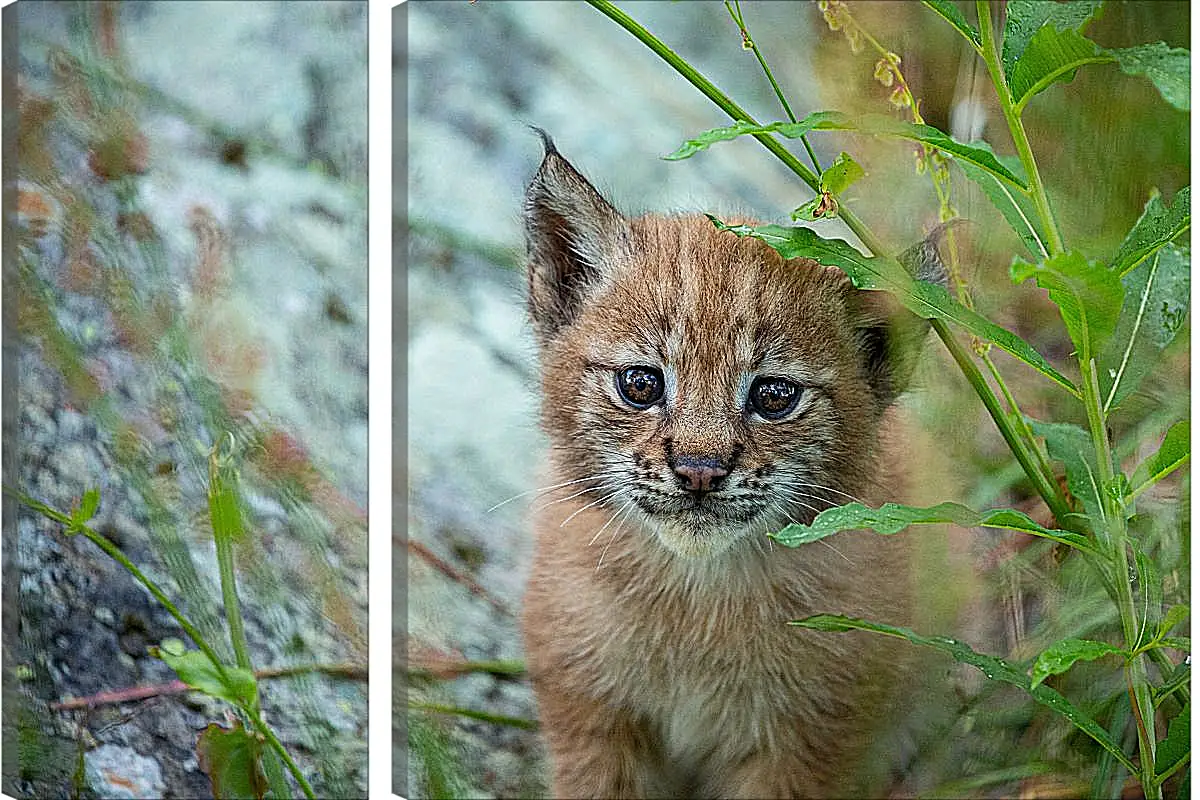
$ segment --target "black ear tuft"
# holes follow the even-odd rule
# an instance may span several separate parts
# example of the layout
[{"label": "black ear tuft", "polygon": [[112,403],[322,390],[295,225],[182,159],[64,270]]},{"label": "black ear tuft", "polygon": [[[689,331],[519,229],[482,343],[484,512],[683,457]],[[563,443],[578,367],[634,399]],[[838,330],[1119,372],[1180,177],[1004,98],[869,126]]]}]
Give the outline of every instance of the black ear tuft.
[{"label": "black ear tuft", "polygon": [[[864,358],[867,375],[881,408],[888,406],[908,387],[929,328],[929,322],[908,311],[893,297],[882,292],[859,292],[857,305],[859,342]],[[953,220],[939,226],[924,239],[900,255],[898,260],[913,277],[944,287],[948,281],[947,271],[937,249],[945,232],[960,220]]]},{"label": "black ear tuft", "polygon": [[543,141],[544,157],[526,192],[524,215],[528,258],[528,303],[535,330],[542,344],[575,318],[584,299],[609,271],[614,257],[622,250],[628,235],[627,221],[556,149],[551,138],[543,129],[533,127]]}]

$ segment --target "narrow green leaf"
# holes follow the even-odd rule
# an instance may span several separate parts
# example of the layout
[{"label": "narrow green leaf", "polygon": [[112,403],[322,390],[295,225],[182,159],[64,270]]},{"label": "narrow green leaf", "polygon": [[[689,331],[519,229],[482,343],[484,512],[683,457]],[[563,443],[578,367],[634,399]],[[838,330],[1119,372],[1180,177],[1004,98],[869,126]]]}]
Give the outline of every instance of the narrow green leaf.
[{"label": "narrow green leaf", "polygon": [[1033,686],[1030,677],[1020,669],[999,658],[979,653],[963,642],[944,637],[928,637],[917,634],[908,629],[837,615],[821,614],[788,624],[820,631],[840,631],[863,630],[905,639],[915,644],[931,647],[949,655],[957,661],[978,668],[989,679],[1010,684],[1027,692],[1038,702],[1070,720],[1075,726],[1096,741],[1131,771],[1136,771],[1135,765],[1104,729],[1094,720],[1053,689],[1045,685]]},{"label": "narrow green leaf", "polygon": [[215,800],[264,800],[268,785],[260,765],[262,743],[243,727],[239,721],[234,721],[234,728],[227,729],[215,723],[209,724],[201,733],[197,741],[196,752],[200,767],[210,779]]},{"label": "narrow green leaf", "polygon": [[226,680],[210,659],[199,650],[190,650],[178,655],[160,647],[158,655],[178,676],[179,680],[196,690],[240,706],[251,703],[256,695],[256,680],[254,674],[249,670],[224,664]]},{"label": "narrow green leaf", "polygon": [[925,5],[952,25],[978,49],[981,47],[982,41],[979,32],[967,20],[955,4],[949,0],[923,0]]},{"label": "narrow green leaf", "polygon": [[1049,676],[1066,672],[1078,661],[1091,661],[1110,654],[1124,654],[1122,650],[1106,642],[1071,638],[1056,642],[1038,655],[1033,664],[1031,671],[1032,686],[1037,687]]},{"label": "narrow green leaf", "polygon": [[877,510],[856,502],[823,511],[808,525],[790,524],[770,537],[784,545],[793,547],[812,542],[845,530],[870,529],[884,535],[891,535],[915,524],[953,524],[963,528],[984,527],[1012,530],[1057,541],[1085,551],[1095,550],[1089,540],[1075,533],[1044,528],[1019,511],[1008,509],[996,509],[978,512],[961,505],[947,502],[926,509],[887,502]]},{"label": "narrow green leaf", "polygon": [[1019,261],[1013,263],[1012,272],[1013,282],[1021,282],[1033,275],[1041,288],[1047,289],[1051,300],[1057,306],[1082,363],[1087,363],[1093,356],[1098,355],[1113,333],[1122,307],[1125,289],[1116,273],[1076,252],[1057,254],[1049,259],[1035,264]]},{"label": "narrow green leaf", "polygon": [[1137,648],[1151,641],[1161,623],[1163,600],[1163,587],[1161,574],[1155,562],[1138,544],[1136,539],[1131,538],[1130,542],[1134,555],[1137,580],[1137,595],[1135,599],[1140,620],[1137,641]]},{"label": "narrow green leaf", "polygon": [[1017,114],[1033,97],[1056,82],[1070,82],[1079,66],[1095,63],[1109,63],[1117,60],[1114,55],[1074,30],[1056,30],[1051,26],[1045,26],[1038,30],[1013,68],[1009,83]]},{"label": "narrow green leaf", "polygon": [[731,125],[709,130],[686,142],[665,158],[672,161],[687,158],[718,142],[731,140],[746,135],[777,133],[787,138],[798,138],[814,130],[834,130],[857,131],[865,134],[892,136],[923,143],[936,148],[958,159],[970,163],[1023,190],[1027,190],[1027,184],[1001,163],[989,149],[958,142],[943,132],[931,126],[906,122],[882,115],[865,115],[857,120],[842,112],[820,111],[809,115],[796,123],[778,122],[755,124],[739,121]]},{"label": "narrow green leaf", "polygon": [[243,538],[245,533],[239,498],[235,479],[226,474],[227,467],[218,466],[214,463],[210,469],[210,484],[208,494],[209,509],[214,538],[237,542]]},{"label": "narrow green leaf", "polygon": [[1183,710],[1169,723],[1167,735],[1157,746],[1155,756],[1155,772],[1156,780],[1161,781],[1177,770],[1190,757],[1190,702],[1184,704]]},{"label": "narrow green leaf", "polygon": [[675,151],[662,158],[666,160],[680,160],[688,158],[718,142],[732,140],[745,135],[780,133],[789,138],[798,138],[813,130],[841,130],[854,129],[847,115],[840,112],[814,112],[796,123],[776,122],[765,124],[752,123],[740,120],[730,125],[711,129],[686,142]]},{"label": "narrow green leaf", "polygon": [[842,152],[822,173],[820,181],[821,190],[836,194],[840,193],[865,175],[863,168],[846,152]]},{"label": "narrow green leaf", "polygon": [[1114,333],[1097,358],[1097,373],[1105,413],[1111,412],[1136,390],[1141,381],[1157,364],[1160,353],[1175,337],[1186,319],[1190,296],[1190,260],[1185,252],[1174,245],[1166,245],[1136,266],[1122,278],[1125,297]]},{"label": "narrow green leaf", "polygon": [[[1041,230],[1038,214],[1031,199],[1024,193],[1017,190],[994,175],[964,160],[957,160],[965,176],[976,183],[1024,243],[1031,255],[1038,259],[1046,258],[1050,254]],[[1018,159],[1012,156],[997,156],[997,160],[1016,175],[1021,176],[1023,172]],[[984,142],[974,142],[975,146],[991,151],[991,147]]]},{"label": "narrow green leaf", "polygon": [[1182,420],[1174,425],[1168,430],[1158,451],[1140,464],[1135,470],[1130,482],[1132,487],[1128,497],[1135,497],[1188,461],[1190,454],[1190,424],[1188,420]]},{"label": "narrow green leaf", "polygon": [[1191,651],[1190,637],[1164,637],[1158,641],[1159,646],[1167,647],[1187,652]]},{"label": "narrow green leaf", "polygon": [[1051,367],[1039,353],[1014,334],[998,326],[955,301],[944,287],[912,278],[895,259],[864,256],[844,241],[836,239],[824,239],[809,229],[801,227],[728,225],[709,215],[715,226],[741,236],[752,236],[765,242],[786,258],[810,258],[824,265],[837,267],[846,272],[858,289],[890,291],[908,309],[918,316],[926,319],[939,318],[956,323],[982,339],[989,341],[1053,380],[1073,395],[1079,398],[1079,392],[1071,382]]},{"label": "narrow green leaf", "polygon": [[1161,639],[1167,636],[1174,627],[1187,618],[1190,614],[1190,606],[1182,604],[1178,604],[1170,607],[1164,615],[1162,620],[1159,625],[1155,635],[1155,639]]},{"label": "narrow green leaf", "polygon": [[1102,5],[1101,0],[1078,0],[1068,3],[1059,3],[1052,0],[1011,0],[1006,6],[1006,20],[1002,52],[1002,58],[1005,74],[1011,84],[1016,65],[1029,46],[1032,39],[1045,25],[1056,31],[1079,30],[1093,18]]},{"label": "narrow green leaf", "polygon": [[1124,276],[1151,254],[1174,240],[1190,227],[1190,186],[1185,186],[1177,192],[1170,206],[1165,205],[1160,194],[1156,191],[1152,193],[1140,217],[1120,245],[1111,265],[1112,269]]},{"label": "narrow green leaf", "polygon": [[1105,520],[1101,493],[1103,489],[1099,483],[1095,451],[1089,434],[1078,426],[1067,423],[1044,423],[1027,418],[1034,433],[1044,438],[1050,457],[1063,463],[1066,468],[1068,488],[1073,496],[1081,501],[1090,520],[1101,521]]},{"label": "narrow green leaf", "polygon": [[1162,42],[1127,48],[1110,50],[1118,63],[1121,71],[1128,75],[1144,76],[1152,82],[1166,101],[1174,107],[1183,111],[1190,111],[1190,50],[1170,47]]},{"label": "narrow green leaf", "polygon": [[93,488],[84,492],[81,498],[78,512],[72,516],[73,521],[81,525],[86,523],[94,517],[100,502],[100,493],[99,489]]},{"label": "narrow green leaf", "polygon": [[1190,662],[1186,660],[1176,665],[1176,666],[1163,685],[1154,689],[1154,703],[1157,707],[1164,699],[1182,688],[1187,688],[1190,684]]}]

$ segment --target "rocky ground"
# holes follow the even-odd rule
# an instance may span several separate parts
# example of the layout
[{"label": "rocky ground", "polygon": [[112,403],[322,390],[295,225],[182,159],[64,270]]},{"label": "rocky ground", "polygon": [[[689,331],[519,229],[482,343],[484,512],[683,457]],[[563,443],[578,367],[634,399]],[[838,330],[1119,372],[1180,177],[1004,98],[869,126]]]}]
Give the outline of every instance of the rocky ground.
[{"label": "rocky ground", "polygon": [[[365,546],[367,469],[366,6],[353,3],[123,3],[108,22],[89,4],[21,4],[4,12],[19,12],[20,81],[29,96],[53,96],[60,105],[38,141],[24,139],[18,160],[24,198],[44,198],[49,207],[35,209],[44,227],[22,238],[27,262],[53,313],[53,326],[22,318],[6,283],[6,313],[15,314],[21,335],[5,329],[5,482],[57,508],[69,509],[89,487],[101,489],[101,506],[92,526],[115,542],[217,639],[224,636],[212,535],[205,532],[207,453],[225,434],[206,423],[214,402],[192,390],[213,386],[244,431],[274,431],[275,462],[242,452],[243,498],[252,539],[237,552],[250,652],[256,668],[311,663],[365,665],[367,597]],[[5,498],[5,706],[4,793],[17,797],[206,797],[213,793],[195,752],[196,734],[210,722],[224,722],[224,704],[192,693],[64,712],[49,706],[64,699],[164,683],[176,676],[146,648],[182,634],[176,623],[128,573],[82,537],[66,537],[59,526]],[[366,790],[366,683],[312,677],[262,682],[264,713],[322,796],[362,796]],[[105,175],[103,147],[84,152],[113,86],[129,93],[128,178]],[[109,289],[120,284],[144,307],[172,308],[192,351],[165,353],[161,340],[141,341]],[[86,198],[94,233],[84,257],[68,243],[63,197]],[[311,497],[281,492],[280,471],[304,469]],[[114,42],[124,65],[117,80],[95,78],[108,62]],[[53,157],[52,179],[36,171],[42,144]],[[108,290],[96,293],[78,282],[97,270]],[[206,294],[197,277],[206,262],[218,287]],[[90,378],[62,370],[76,356]],[[147,236],[141,238],[126,225],[134,212]],[[58,347],[49,330],[60,330],[68,344]],[[79,388],[99,387],[101,402]]]}]

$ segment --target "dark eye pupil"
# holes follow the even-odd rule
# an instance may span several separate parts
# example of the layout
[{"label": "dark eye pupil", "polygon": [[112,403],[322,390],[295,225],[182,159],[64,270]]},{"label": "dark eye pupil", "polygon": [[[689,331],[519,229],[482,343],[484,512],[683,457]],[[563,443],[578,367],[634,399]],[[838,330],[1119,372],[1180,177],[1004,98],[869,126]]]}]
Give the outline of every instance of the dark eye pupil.
[{"label": "dark eye pupil", "polygon": [[799,397],[800,389],[797,385],[787,380],[776,378],[758,379],[751,388],[750,398],[753,409],[766,418],[779,418],[785,415],[793,409]]},{"label": "dark eye pupil", "polygon": [[623,399],[631,405],[640,408],[645,408],[652,405],[662,398],[663,392],[663,377],[659,370],[647,367],[630,367],[617,374],[617,381],[618,389]]}]

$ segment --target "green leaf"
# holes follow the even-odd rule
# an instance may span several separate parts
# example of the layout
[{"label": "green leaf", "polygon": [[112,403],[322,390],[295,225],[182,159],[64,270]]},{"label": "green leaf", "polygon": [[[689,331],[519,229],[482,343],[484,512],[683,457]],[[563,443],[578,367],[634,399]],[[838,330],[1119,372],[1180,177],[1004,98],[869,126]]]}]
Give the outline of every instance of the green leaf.
[{"label": "green leaf", "polygon": [[1041,288],[1047,289],[1051,300],[1057,306],[1082,363],[1087,363],[1108,342],[1116,326],[1124,298],[1125,289],[1116,273],[1076,252],[1058,254],[1037,264],[1015,261],[1011,269],[1013,281],[1018,283],[1033,276]]},{"label": "green leaf", "polygon": [[[1063,463],[1066,468],[1068,488],[1073,496],[1081,501],[1090,520],[1101,522],[1105,519],[1101,493],[1104,489],[1099,484],[1095,451],[1089,434],[1078,426],[1067,423],[1044,423],[1026,417],[1035,435],[1044,437],[1050,457]],[[1106,530],[1106,525],[1092,526],[1102,532]]]},{"label": "green leaf", "polygon": [[1123,650],[1105,642],[1071,638],[1054,643],[1040,654],[1035,660],[1031,670],[1032,686],[1037,687],[1049,676],[1066,672],[1078,661],[1091,661],[1110,654],[1124,654]]},{"label": "green leaf", "polygon": [[1187,702],[1181,711],[1169,724],[1167,735],[1157,746],[1155,756],[1155,771],[1156,781],[1161,781],[1177,770],[1190,756],[1190,702]]},{"label": "green leaf", "polygon": [[777,132],[789,138],[798,138],[813,130],[844,130],[853,129],[848,116],[840,112],[814,112],[796,123],[776,122],[766,124],[752,123],[742,120],[737,121],[730,125],[711,129],[702,133],[696,137],[688,140],[675,151],[662,158],[666,160],[680,160],[688,158],[718,142],[732,140],[744,135],[768,134]]},{"label": "green leaf", "polygon": [[215,723],[209,724],[201,733],[197,741],[196,753],[200,767],[210,779],[215,800],[261,800],[265,797],[268,786],[261,764],[262,743],[236,720],[233,728],[227,729]]},{"label": "green leaf", "polygon": [[245,533],[235,473],[227,474],[232,468],[220,466],[214,463],[210,468],[210,483],[208,493],[209,510],[214,537],[237,543],[244,537]]},{"label": "green leaf", "polygon": [[846,152],[842,152],[822,173],[820,180],[820,190],[835,194],[840,193],[865,175],[863,168]]},{"label": "green leaf", "polygon": [[925,5],[952,25],[978,49],[981,47],[982,42],[980,34],[967,20],[955,4],[949,0],[923,0]]},{"label": "green leaf", "polygon": [[858,502],[822,511],[810,525],[792,524],[770,536],[781,544],[793,547],[812,542],[845,530],[870,529],[884,535],[892,535],[914,524],[954,524],[964,528],[985,527],[1012,530],[1053,540],[1087,551],[1095,550],[1090,541],[1079,534],[1042,527],[1021,512],[1010,509],[996,509],[979,512],[958,504],[948,502],[926,508],[886,503],[878,509],[872,509]]},{"label": "green leaf", "polygon": [[1026,183],[1001,163],[989,149],[959,142],[932,126],[906,122],[882,115],[865,115],[856,120],[841,112],[824,111],[811,114],[796,123],[780,122],[757,124],[739,121],[727,126],[709,130],[686,142],[674,152],[664,158],[668,160],[677,160],[689,157],[718,142],[731,140],[740,136],[776,133],[787,138],[798,138],[813,130],[835,130],[856,131],[867,134],[892,136],[923,143],[936,148],[958,159],[973,164],[1023,190],[1027,189]]},{"label": "green leaf", "polygon": [[1136,646],[1140,647],[1153,639],[1161,620],[1163,601],[1163,589],[1161,573],[1153,560],[1138,544],[1136,539],[1131,538],[1130,542],[1134,555],[1137,580],[1137,593],[1136,604],[1140,607],[1138,611],[1140,621]]},{"label": "green leaf", "polygon": [[1182,604],[1178,604],[1170,607],[1164,615],[1162,620],[1159,625],[1155,635],[1155,639],[1161,639],[1166,637],[1174,627],[1187,618],[1190,614],[1190,606]]},{"label": "green leaf", "polygon": [[1131,482],[1132,487],[1129,493],[1130,498],[1135,497],[1188,461],[1190,454],[1190,424],[1188,420],[1182,420],[1174,425],[1168,430],[1158,451],[1144,461],[1135,469]]},{"label": "green leaf", "polygon": [[190,650],[180,654],[174,654],[160,647],[158,655],[178,676],[179,680],[196,690],[240,706],[252,703],[256,695],[256,682],[254,674],[249,670],[229,665],[224,665],[224,676],[205,654],[197,650]]},{"label": "green leaf", "polygon": [[85,524],[94,517],[100,502],[100,490],[93,488],[84,492],[81,498],[79,508],[72,516],[72,521],[78,525]]},{"label": "green leaf", "polygon": [[1006,6],[1006,20],[1002,53],[1002,60],[1006,77],[1011,83],[1016,65],[1038,32],[1045,26],[1057,31],[1070,30],[1079,30],[1091,20],[1102,5],[1101,0],[1079,0],[1067,3],[1059,3],[1052,0],[1011,0]]},{"label": "green leaf", "polygon": [[1178,191],[1169,207],[1164,204],[1160,194],[1156,191],[1152,193],[1140,217],[1120,245],[1111,265],[1112,269],[1124,276],[1155,251],[1171,242],[1190,227],[1190,185]]},{"label": "green leaf", "polygon": [[1186,660],[1175,666],[1171,674],[1163,685],[1154,689],[1153,705],[1158,706],[1164,699],[1177,691],[1190,685],[1190,663]]},{"label": "green leaf", "polygon": [[1166,245],[1122,277],[1125,297],[1114,333],[1097,358],[1097,375],[1106,414],[1117,408],[1136,388],[1157,363],[1159,354],[1173,340],[1186,319],[1190,296],[1190,258],[1175,245]]},{"label": "green leaf", "polygon": [[[1041,231],[1038,213],[1032,201],[1025,193],[1017,191],[994,175],[964,160],[958,162],[965,176],[976,183],[1017,234],[1033,256],[1039,259],[1048,257],[1049,252],[1044,235]],[[1016,175],[1024,175],[1019,159],[1012,156],[997,156],[997,160]],[[992,150],[985,142],[975,142],[975,146]]]},{"label": "green leaf", "polygon": [[[836,201],[832,201],[824,194],[819,194],[791,212],[791,219],[795,221],[816,221],[832,214],[836,217]],[[829,207],[831,202],[833,206]]]},{"label": "green leaf", "polygon": [[1164,637],[1156,642],[1160,646],[1167,647],[1187,652],[1191,651],[1190,637]]},{"label": "green leaf", "polygon": [[788,624],[820,631],[845,631],[858,630],[874,632],[905,639],[915,644],[931,647],[949,655],[957,661],[978,668],[989,679],[1010,684],[1027,692],[1038,702],[1067,718],[1079,729],[1096,741],[1132,772],[1136,770],[1135,765],[1104,729],[1094,720],[1053,689],[1045,685],[1033,686],[1030,677],[1020,669],[997,657],[981,654],[962,642],[944,637],[925,637],[905,628],[886,625],[838,615],[820,614]]},{"label": "green leaf", "polygon": [[1013,68],[1009,83],[1016,113],[1020,113],[1029,100],[1056,82],[1068,82],[1072,80],[1078,67],[1093,63],[1109,63],[1117,60],[1114,55],[1074,30],[1057,31],[1051,26],[1045,26],[1038,30]]},{"label": "green leaf", "polygon": [[1108,51],[1116,60],[1122,72],[1128,75],[1144,76],[1152,82],[1166,101],[1178,110],[1190,111],[1190,50],[1179,48],[1173,48],[1161,42],[1133,47]]},{"label": "green leaf", "polygon": [[844,241],[836,239],[824,239],[809,229],[801,227],[728,225],[709,215],[715,226],[742,236],[752,236],[765,242],[786,258],[809,258],[827,266],[836,266],[845,272],[858,289],[890,291],[908,309],[918,316],[926,319],[939,318],[954,322],[983,339],[991,342],[1053,380],[1073,395],[1079,398],[1079,392],[1071,382],[1051,367],[1042,356],[1020,338],[956,302],[944,287],[912,278],[895,259],[864,256]]}]

